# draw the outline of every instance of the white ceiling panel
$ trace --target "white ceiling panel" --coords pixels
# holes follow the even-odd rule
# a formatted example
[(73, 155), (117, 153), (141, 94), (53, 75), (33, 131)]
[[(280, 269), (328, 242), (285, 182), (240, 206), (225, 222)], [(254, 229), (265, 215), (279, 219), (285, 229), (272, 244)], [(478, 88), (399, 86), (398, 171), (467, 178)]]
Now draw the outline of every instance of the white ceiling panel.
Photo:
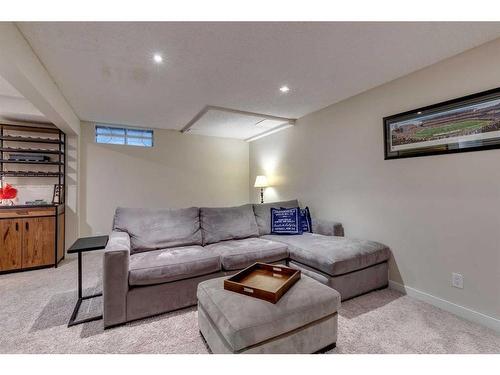
[(256, 126), (257, 128), (262, 130), (263, 131), (267, 131), (277, 127), (283, 124), (285, 122), (281, 121), (268, 119), (263, 119), (254, 125)]
[(217, 109), (209, 109), (189, 127), (188, 133), (193, 134), (246, 140), (271, 130), (289, 121), (281, 120), (268, 119), (262, 116), (231, 112)]
[[(297, 118), (492, 40), (500, 37), (500, 22), (242, 22), (163, 22), (154, 23), (92, 22), (88, 23), (74, 22), (17, 23), (20, 29), (81, 120), (180, 130), (205, 105), (221, 106), (291, 118)], [(235, 136), (244, 137), (254, 128), (243, 125)], [(227, 117), (219, 125), (224, 134), (234, 131), (227, 124)], [(162, 55), (163, 63), (155, 64), (152, 58), (156, 52)], [(278, 89), (286, 84), (291, 90), (285, 94)]]

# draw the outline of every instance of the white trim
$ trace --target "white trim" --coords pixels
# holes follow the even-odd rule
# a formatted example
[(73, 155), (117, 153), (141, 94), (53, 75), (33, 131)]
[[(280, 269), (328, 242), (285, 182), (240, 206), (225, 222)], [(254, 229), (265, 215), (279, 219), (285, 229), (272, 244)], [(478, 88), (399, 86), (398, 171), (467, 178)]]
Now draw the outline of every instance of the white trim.
[(241, 115), (246, 116), (258, 117), (264, 119), (254, 124), (256, 125), (265, 120), (283, 121), (283, 124), (277, 126), (267, 131), (262, 132), (246, 139), (243, 141), (250, 142), (276, 132), (287, 128), (291, 126), (295, 125), (296, 119), (289, 118), (283, 117), (260, 113), (246, 111), (224, 107), (209, 105), (207, 105), (190, 120), (180, 131), (182, 133), (188, 133), (196, 122), (198, 122), (209, 110), (216, 111), (237, 114)]
[(246, 139), (243, 141), (250, 142), (262, 138), (280, 131), (283, 130), (287, 129), (293, 126), (293, 124), (289, 123), (290, 124), (285, 124), (281, 125), (269, 130), (259, 134)]
[(400, 292), (409, 296), (428, 303), (441, 309), (473, 322), (492, 329), (500, 333), (500, 320), (491, 316), (486, 315), (468, 308), (448, 301), (405, 285), (389, 280), (389, 288)]
[(289, 118), (260, 113), (245, 111), (231, 108), (223, 107), (219, 106), (207, 105), (190, 120), (180, 131), (183, 133), (189, 131), (193, 124), (197, 122), (205, 113), (211, 110), (223, 112), (243, 115), (255, 117), (259, 117), (265, 119), (272, 120), (283, 121), (283, 123), (294, 124), (296, 119)]

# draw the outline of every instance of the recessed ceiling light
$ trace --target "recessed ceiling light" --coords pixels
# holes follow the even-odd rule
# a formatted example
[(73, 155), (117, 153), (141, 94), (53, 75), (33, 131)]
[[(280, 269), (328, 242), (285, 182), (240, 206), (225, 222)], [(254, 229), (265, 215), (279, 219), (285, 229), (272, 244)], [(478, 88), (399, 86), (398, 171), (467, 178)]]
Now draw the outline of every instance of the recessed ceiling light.
[(154, 54), (153, 58), (154, 62), (159, 63), (157, 64), (162, 63), (163, 59), (161, 55), (159, 54)]
[(285, 85), (285, 86), (280, 87), (280, 91), (283, 93), (286, 93), (290, 91), (290, 88), (289, 87)]

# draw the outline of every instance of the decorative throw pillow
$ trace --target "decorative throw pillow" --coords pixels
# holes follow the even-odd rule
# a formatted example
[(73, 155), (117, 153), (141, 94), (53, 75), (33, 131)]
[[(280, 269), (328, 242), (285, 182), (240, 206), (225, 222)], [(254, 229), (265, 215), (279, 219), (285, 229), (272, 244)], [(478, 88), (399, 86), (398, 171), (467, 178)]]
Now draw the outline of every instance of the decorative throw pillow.
[(294, 208), (284, 209), (271, 208), (271, 234), (289, 234), (293, 235), (302, 234), (302, 226), (300, 213), (300, 209), (298, 207)]
[[(312, 233), (312, 221), (309, 209), (307, 206), (306, 208), (302, 209), (299, 208), (300, 212), (300, 218), (302, 230), (304, 232)], [(283, 207), (281, 207), (281, 209), (286, 209)]]
[(303, 232), (307, 232), (312, 233), (312, 221), (309, 208), (305, 207), (304, 209), (300, 209), (301, 223)]

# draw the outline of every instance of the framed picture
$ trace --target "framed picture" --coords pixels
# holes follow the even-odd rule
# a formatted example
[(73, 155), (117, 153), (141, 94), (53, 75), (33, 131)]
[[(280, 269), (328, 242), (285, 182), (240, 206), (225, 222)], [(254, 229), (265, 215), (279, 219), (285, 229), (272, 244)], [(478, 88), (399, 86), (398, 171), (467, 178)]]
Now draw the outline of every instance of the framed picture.
[(62, 198), (64, 193), (63, 189), (63, 185), (56, 184), (54, 185), (52, 203), (55, 204), (59, 204), (63, 202)]
[(385, 159), (391, 159), (483, 150), (487, 149), (500, 148), (500, 88), (499, 88), (421, 108), (384, 118), (384, 129)]

